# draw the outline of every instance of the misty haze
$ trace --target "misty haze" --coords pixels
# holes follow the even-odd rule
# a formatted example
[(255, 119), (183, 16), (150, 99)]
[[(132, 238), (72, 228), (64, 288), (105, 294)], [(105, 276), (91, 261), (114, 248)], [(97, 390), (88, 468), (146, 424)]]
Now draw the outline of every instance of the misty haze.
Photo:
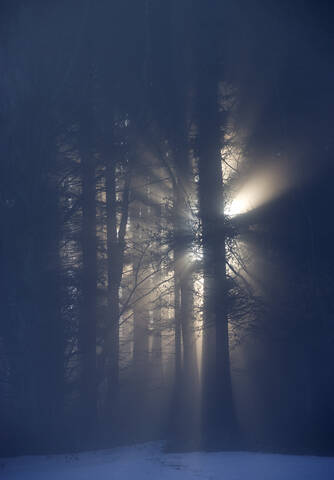
[(6, 479), (193, 479), (334, 479), (334, 222), (332, 217), (334, 165), (333, 110), (334, 106), (333, 7), (329, 0), (1, 0), (0, 5), (0, 222), (0, 477)]

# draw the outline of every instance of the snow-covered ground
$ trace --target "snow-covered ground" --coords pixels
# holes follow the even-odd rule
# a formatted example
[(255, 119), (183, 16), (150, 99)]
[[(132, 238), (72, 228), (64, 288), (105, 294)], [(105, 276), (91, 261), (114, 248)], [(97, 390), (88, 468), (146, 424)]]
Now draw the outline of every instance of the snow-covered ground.
[(150, 479), (159, 480), (187, 480), (191, 479), (208, 480), (334, 480), (334, 458), (234, 452), (222, 453), (206, 453), (202, 452), (181, 454), (166, 454), (161, 452), (162, 444), (154, 443), (79, 454), (75, 455), (29, 456), (7, 459), (0, 459), (0, 480), (12, 479), (27, 480), (142, 480)]

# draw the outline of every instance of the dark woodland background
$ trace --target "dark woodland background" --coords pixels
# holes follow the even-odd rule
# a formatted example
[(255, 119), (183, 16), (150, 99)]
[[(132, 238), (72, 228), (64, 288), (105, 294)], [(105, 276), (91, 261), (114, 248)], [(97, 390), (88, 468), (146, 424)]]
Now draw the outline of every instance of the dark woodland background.
[[(164, 438), (170, 450), (227, 449), (334, 454), (334, 334), (333, 109), (334, 105), (333, 8), (330, 1), (282, 0), (60, 0), (54, 1), (2, 0), (0, 42), (1, 73), (0, 196), (0, 449), (1, 455), (82, 450)], [(240, 187), (252, 208), (233, 210)]]

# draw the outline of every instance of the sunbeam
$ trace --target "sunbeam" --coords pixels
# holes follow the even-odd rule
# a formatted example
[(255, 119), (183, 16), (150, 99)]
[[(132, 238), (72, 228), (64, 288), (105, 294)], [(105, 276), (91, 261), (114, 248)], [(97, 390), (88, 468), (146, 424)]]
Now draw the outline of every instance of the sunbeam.
[(294, 172), (291, 166), (286, 163), (281, 163), (273, 162), (256, 171), (237, 189), (237, 193), (232, 197), (231, 202), (225, 206), (225, 214), (231, 217), (246, 213), (263, 205), (280, 196), (295, 184), (294, 176)]

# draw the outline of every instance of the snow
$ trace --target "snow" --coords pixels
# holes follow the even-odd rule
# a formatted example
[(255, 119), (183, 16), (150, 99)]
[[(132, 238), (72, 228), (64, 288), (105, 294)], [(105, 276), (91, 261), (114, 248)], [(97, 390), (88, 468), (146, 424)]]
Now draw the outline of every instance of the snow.
[(99, 451), (67, 455), (29, 456), (0, 459), (0, 480), (12, 479), (25, 480), (142, 480), (150, 479), (159, 480), (188, 480), (192, 479), (205, 480), (325, 480), (334, 480), (334, 458), (324, 457), (300, 456), (238, 452), (226, 452), (208, 453), (202, 452), (175, 454), (166, 454), (162, 452), (162, 443), (149, 443), (145, 444)]

